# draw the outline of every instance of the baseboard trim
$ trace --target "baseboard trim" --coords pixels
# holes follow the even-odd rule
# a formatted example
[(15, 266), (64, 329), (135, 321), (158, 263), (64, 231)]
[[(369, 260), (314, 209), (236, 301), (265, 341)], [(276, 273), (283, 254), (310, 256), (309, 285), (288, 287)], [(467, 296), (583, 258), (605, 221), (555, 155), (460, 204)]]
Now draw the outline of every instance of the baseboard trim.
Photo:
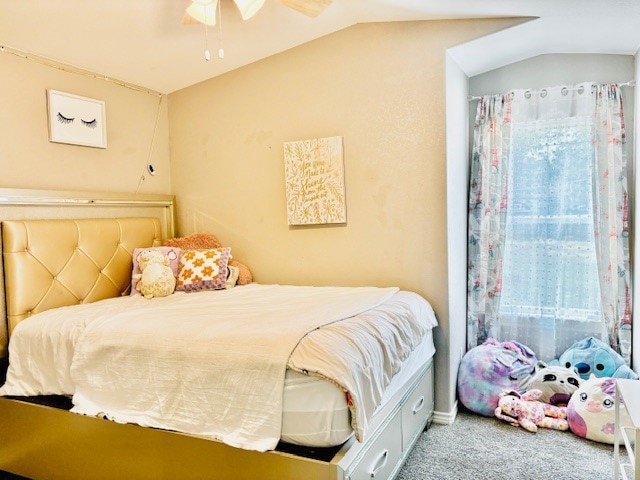
[(448, 425), (453, 424), (457, 415), (458, 409), (458, 402), (456, 401), (451, 411), (449, 412), (444, 412), (434, 411), (433, 418), (433, 423)]

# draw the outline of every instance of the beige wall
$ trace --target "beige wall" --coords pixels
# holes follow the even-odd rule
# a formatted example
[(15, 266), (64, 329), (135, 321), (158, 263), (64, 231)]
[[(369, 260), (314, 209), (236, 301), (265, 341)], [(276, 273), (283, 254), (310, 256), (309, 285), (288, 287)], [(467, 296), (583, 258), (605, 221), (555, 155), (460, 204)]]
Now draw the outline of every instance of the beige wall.
[[(159, 122), (150, 159), (159, 173), (154, 177), (148, 175), (138, 191), (142, 193), (170, 193), (169, 151), (168, 142), (168, 104), (165, 96), (158, 116), (159, 96), (126, 88), (99, 78), (67, 72), (4, 52), (0, 54), (0, 174), (0, 187), (119, 192), (135, 192), (141, 176), (146, 170), (156, 118)], [(48, 141), (48, 126), (46, 89), (52, 89), (106, 101), (108, 149), (101, 149), (52, 143)]]
[[(177, 196), (178, 228), (182, 235), (203, 229), (217, 234), (223, 243), (232, 247), (235, 257), (250, 266), (258, 282), (325, 285), (395, 285), (421, 293), (431, 302), (441, 323), (447, 324), (447, 263), (445, 209), (445, 49), (515, 23), (507, 19), (495, 20), (411, 22), (357, 25), (170, 95), (171, 191)], [(283, 142), (336, 135), (343, 136), (348, 223), (344, 226), (292, 228), (287, 225), (284, 183)], [(449, 365), (448, 350), (442, 347), (437, 363)], [(449, 410), (452, 405), (435, 406)]]

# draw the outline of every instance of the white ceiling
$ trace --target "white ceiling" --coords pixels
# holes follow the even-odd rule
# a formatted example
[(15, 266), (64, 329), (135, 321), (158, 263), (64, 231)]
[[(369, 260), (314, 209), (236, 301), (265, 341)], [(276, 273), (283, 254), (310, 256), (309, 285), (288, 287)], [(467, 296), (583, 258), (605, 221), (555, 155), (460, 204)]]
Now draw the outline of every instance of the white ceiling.
[[(640, 46), (640, 1), (634, 0), (337, 0), (318, 17), (312, 19), (271, 0), (250, 20), (243, 22), (232, 0), (221, 0), (222, 16), (222, 35), (215, 26), (207, 29), (206, 36), (213, 59), (208, 62), (204, 60), (205, 30), (203, 25), (181, 25), (181, 19), (188, 0), (0, 0), (0, 46), (43, 57), (164, 93), (172, 92), (357, 23), (390, 21), (507, 16), (539, 18), (513, 28), (457, 48), (453, 52), (458, 63), (470, 75), (526, 58), (544, 53), (603, 53), (634, 54)], [(220, 61), (215, 55), (221, 43), (226, 57)]]

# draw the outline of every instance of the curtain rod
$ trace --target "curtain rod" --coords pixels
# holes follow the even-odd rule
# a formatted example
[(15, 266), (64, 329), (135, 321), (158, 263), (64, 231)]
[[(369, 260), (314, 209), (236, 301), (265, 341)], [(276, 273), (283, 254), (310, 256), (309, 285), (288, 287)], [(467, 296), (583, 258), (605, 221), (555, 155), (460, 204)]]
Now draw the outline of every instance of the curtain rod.
[[(547, 89), (528, 89), (529, 97), (531, 93), (540, 93), (542, 97), (546, 96)], [(617, 86), (622, 87), (628, 86), (631, 87), (635, 87), (636, 84), (635, 79), (627, 82), (621, 83), (615, 83)], [(579, 86), (580, 87), (572, 87), (574, 88), (567, 87), (563, 87), (563, 94), (566, 94), (566, 92), (579, 90), (583, 87)], [(470, 95), (466, 97), (468, 101), (473, 101), (478, 100), (482, 98), (482, 96), (472, 96)]]

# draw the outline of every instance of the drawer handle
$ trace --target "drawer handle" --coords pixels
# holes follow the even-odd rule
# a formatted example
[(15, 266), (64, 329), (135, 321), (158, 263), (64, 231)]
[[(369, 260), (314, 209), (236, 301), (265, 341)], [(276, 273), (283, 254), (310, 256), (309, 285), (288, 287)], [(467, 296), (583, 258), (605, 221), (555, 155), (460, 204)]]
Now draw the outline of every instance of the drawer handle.
[(388, 456), (389, 452), (386, 448), (379, 457), (375, 464), (377, 466), (371, 473), (371, 478), (375, 478), (378, 473), (382, 469), (386, 466), (388, 460)]
[(421, 396), (417, 403), (414, 405), (413, 412), (414, 415), (418, 413), (424, 406), (424, 396)]

